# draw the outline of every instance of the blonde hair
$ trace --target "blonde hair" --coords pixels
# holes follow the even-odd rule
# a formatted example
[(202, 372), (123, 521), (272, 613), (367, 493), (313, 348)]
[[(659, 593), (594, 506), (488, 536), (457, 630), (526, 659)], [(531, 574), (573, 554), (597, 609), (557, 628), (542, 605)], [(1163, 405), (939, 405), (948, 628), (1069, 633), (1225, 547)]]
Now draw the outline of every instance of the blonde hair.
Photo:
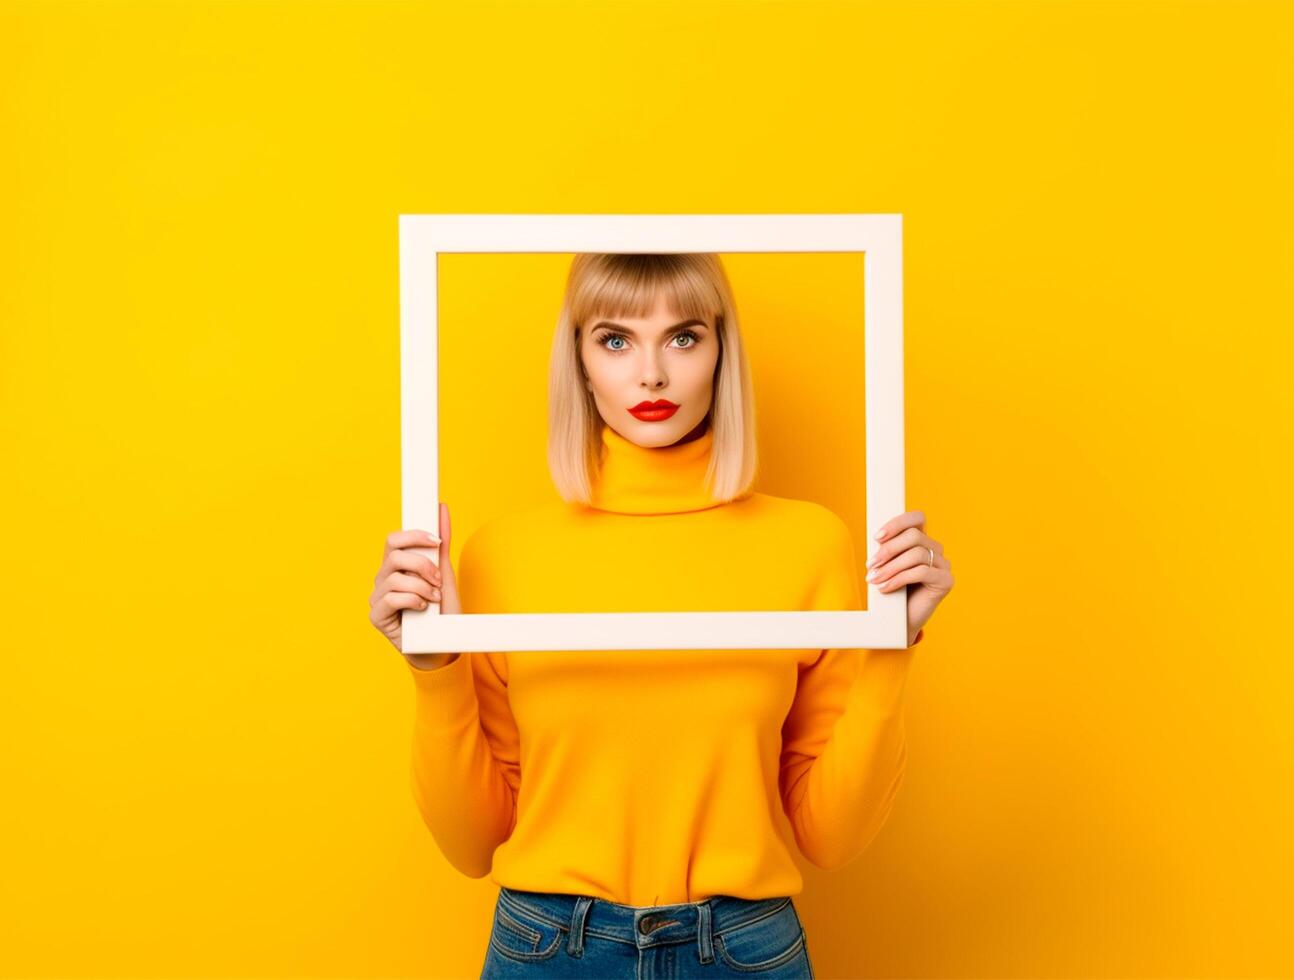
[(548, 466), (559, 495), (569, 503), (589, 504), (600, 466), (602, 433), (605, 423), (586, 384), (578, 350), (581, 328), (599, 318), (650, 316), (662, 294), (679, 318), (696, 318), (715, 325), (720, 345), (712, 399), (706, 418), (713, 433), (712, 452), (705, 485), (715, 503), (726, 503), (750, 493), (758, 469), (753, 389), (730, 285), (718, 255), (712, 253), (628, 254), (579, 253), (572, 262), (550, 354)]

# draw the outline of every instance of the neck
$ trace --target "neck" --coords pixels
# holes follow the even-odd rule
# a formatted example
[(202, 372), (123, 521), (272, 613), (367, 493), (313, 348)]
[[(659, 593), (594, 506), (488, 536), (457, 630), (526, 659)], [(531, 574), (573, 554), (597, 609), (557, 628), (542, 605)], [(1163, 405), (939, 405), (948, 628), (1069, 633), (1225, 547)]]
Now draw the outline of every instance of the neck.
[(711, 498), (705, 483), (713, 449), (713, 432), (704, 421), (677, 443), (662, 447), (646, 447), (635, 443), (604, 424), (601, 433), (600, 470), (596, 479), (590, 506), (600, 510), (626, 514), (664, 514), (703, 510), (719, 505)]

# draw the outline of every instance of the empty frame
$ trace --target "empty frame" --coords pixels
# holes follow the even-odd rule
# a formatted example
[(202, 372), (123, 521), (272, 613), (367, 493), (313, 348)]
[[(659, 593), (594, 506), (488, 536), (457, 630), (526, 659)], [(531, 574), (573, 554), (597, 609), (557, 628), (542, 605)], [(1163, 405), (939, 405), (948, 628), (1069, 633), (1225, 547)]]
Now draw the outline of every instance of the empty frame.
[[(402, 527), (439, 530), (442, 372), (454, 371), (454, 364), (441, 364), (442, 258), (452, 255), (568, 256), (574, 253), (693, 253), (802, 255), (806, 253), (857, 253), (862, 316), (846, 323), (847, 337), (863, 350), (865, 458), (865, 529), (852, 534), (858, 553), (869, 559), (878, 546), (873, 535), (882, 523), (904, 511), (902, 272), (902, 216), (897, 214), (589, 215), (410, 214), (400, 216)], [(654, 649), (906, 648), (906, 588), (883, 594), (863, 580), (866, 610), (800, 610), (502, 613), (441, 614), (438, 605), (403, 612), (402, 648), (405, 653), (437, 652)], [(536, 370), (548, 371), (546, 353), (556, 321), (556, 305), (539, 303), (551, 313), (524, 335), (523, 354), (537, 356)], [(776, 379), (761, 378), (758, 357), (751, 357), (755, 391), (775, 379), (780, 389), (813, 392), (815, 378), (785, 377), (787, 370), (812, 370), (793, 360)], [(470, 380), (501, 400), (510, 392), (489, 392), (490, 372), (472, 361)], [(494, 277), (493, 289), (524, 288)], [(455, 519), (453, 537), (462, 542), (465, 528)], [(514, 350), (503, 326), (499, 348)], [(526, 438), (541, 439), (543, 433), (532, 424)], [(742, 289), (734, 282), (735, 303), (742, 308)], [(530, 404), (541, 416), (547, 406)], [(436, 550), (418, 549), (435, 560)]]

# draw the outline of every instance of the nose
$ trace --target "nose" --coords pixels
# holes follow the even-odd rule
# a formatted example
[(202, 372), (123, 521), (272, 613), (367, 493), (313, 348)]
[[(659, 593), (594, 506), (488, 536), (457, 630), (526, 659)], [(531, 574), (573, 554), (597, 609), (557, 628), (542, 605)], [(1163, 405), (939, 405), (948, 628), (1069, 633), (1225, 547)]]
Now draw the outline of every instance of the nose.
[(648, 359), (642, 376), (641, 385), (653, 389), (657, 389), (664, 386), (668, 382), (664, 372), (655, 356), (649, 354)]

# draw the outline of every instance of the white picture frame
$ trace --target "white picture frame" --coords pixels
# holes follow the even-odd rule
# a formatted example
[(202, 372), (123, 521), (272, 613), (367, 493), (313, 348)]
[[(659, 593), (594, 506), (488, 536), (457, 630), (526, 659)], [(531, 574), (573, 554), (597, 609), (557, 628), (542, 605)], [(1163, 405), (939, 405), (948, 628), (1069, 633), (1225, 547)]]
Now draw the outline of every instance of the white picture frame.
[[(882, 522), (905, 511), (902, 215), (861, 213), (809, 214), (755, 214), (400, 214), (399, 219), (399, 270), (401, 353), (402, 528), (439, 529), (438, 306), (438, 256), (443, 253), (814, 252), (864, 252), (864, 334), (867, 558), (880, 546), (874, 536)], [(906, 588), (884, 594), (867, 581), (867, 610), (480, 614), (440, 615), (438, 604), (403, 612), (401, 636), (403, 653), (574, 650), (860, 648), (890, 649), (907, 647)], [(418, 549), (437, 561), (436, 549)]]

